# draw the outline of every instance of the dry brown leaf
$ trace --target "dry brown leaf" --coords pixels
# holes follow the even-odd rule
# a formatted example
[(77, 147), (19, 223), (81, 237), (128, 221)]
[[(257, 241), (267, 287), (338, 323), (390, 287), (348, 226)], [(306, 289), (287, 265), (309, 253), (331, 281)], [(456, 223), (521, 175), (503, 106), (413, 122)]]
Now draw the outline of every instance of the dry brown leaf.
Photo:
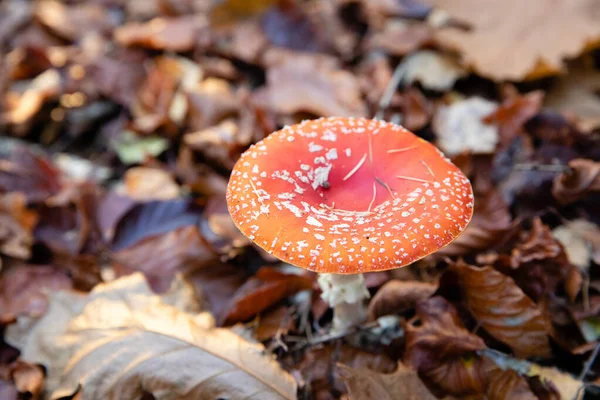
[(183, 52), (192, 50), (196, 42), (198, 33), (201, 28), (206, 25), (207, 21), (203, 18), (196, 16), (185, 16), (174, 18), (155, 18), (148, 22), (142, 23), (134, 22), (130, 22), (118, 28), (114, 32), (114, 38), (117, 43), (126, 46), (141, 46), (151, 49)]
[(99, 285), (87, 296), (72, 292), (58, 292), (52, 296), (48, 313), (24, 333), (23, 327), (11, 326), (6, 338), (21, 349), (23, 360), (41, 363), (47, 368), (47, 391), (51, 399), (72, 395), (81, 384), (80, 399), (116, 399), (141, 397), (144, 391), (159, 399), (225, 398), (239, 400), (258, 394), (265, 399), (296, 399), (296, 385), (292, 377), (283, 371), (262, 345), (250, 343), (228, 330), (214, 328), (212, 317), (206, 313), (190, 314), (164, 303), (160, 297), (153, 294), (140, 273), (110, 283)]
[(114, 253), (115, 260), (125, 266), (127, 270), (141, 271), (151, 280), (154, 290), (164, 290), (169, 284), (174, 275), (178, 272), (188, 272), (194, 269), (205, 266), (216, 259), (216, 255), (203, 239), (196, 226), (185, 226), (160, 235), (152, 236), (142, 240), (134, 245)]
[(568, 73), (556, 81), (548, 92), (545, 101), (545, 106), (552, 108), (573, 119), (584, 130), (590, 130), (600, 125), (600, 98), (597, 96), (600, 91), (600, 71), (593, 69), (577, 66), (573, 68), (569, 68)]
[(570, 170), (562, 173), (555, 178), (553, 183), (552, 192), (553, 196), (562, 204), (567, 204), (575, 202), (584, 198), (588, 193), (600, 191), (600, 162), (596, 162), (588, 159), (575, 159), (569, 162)]
[(532, 220), (532, 228), (527, 234), (522, 242), (517, 244), (513, 249), (511, 253), (511, 268), (518, 269), (521, 265), (535, 261), (554, 259), (559, 262), (566, 261), (566, 256), (563, 248), (560, 242), (553, 237), (550, 228), (542, 222), (540, 218), (537, 217)]
[[(7, 365), (0, 365), (0, 379), (4, 379), (8, 381), (12, 381), (16, 390), (19, 392), (20, 396), (15, 396), (14, 399), (26, 398), (33, 400), (43, 399), (44, 387), (44, 372), (40, 366), (31, 364), (18, 359)], [(5, 399), (2, 395), (3, 394), (0, 390), (0, 398)], [(12, 397), (6, 397), (7, 400)]]
[(506, 399), (525, 400), (537, 400), (538, 398), (531, 390), (525, 379), (514, 370), (504, 370), (497, 368), (489, 372), (488, 380), (489, 380), (486, 392), (487, 400), (502, 400)]
[(438, 296), (417, 303), (415, 317), (405, 325), (406, 349), (404, 356), (404, 362), (409, 366), (414, 368), (437, 385), (450, 393), (461, 395), (467, 394), (482, 393), (485, 387), (484, 361), (478, 357), (474, 357), (473, 353), (486, 347), (483, 339), (465, 329), (457, 314), (456, 309), (442, 297)]
[(127, 170), (124, 176), (124, 183), (127, 196), (140, 201), (159, 200), (170, 200), (178, 197), (180, 192), (179, 187), (170, 174), (162, 169), (142, 167), (134, 167)]
[(467, 75), (467, 71), (456, 62), (455, 59), (447, 55), (429, 50), (423, 50), (412, 54), (405, 58), (400, 67), (402, 70), (402, 81), (409, 84), (419, 82), (425, 88), (434, 90), (443, 91), (450, 90), (458, 79)]
[(8, 256), (25, 260), (29, 258), (31, 254), (31, 246), (33, 242), (32, 232), (37, 221), (37, 214), (27, 209), (25, 196), (21, 193), (17, 192), (13, 192), (3, 195), (0, 194), (0, 252)]
[(523, 2), (519, 0), (500, 2), (493, 0), (429, 0), (428, 3), (448, 13), (450, 17), (470, 26), (469, 30), (450, 27), (439, 30), (436, 38), (438, 42), (463, 54), (465, 63), (471, 66), (479, 74), (497, 80), (521, 80), (529, 78), (537, 78), (558, 73), (563, 69), (563, 58), (574, 58), (588, 48), (597, 46), (600, 39), (600, 14), (595, 0), (548, 0)]
[(72, 41), (82, 39), (84, 35), (96, 31), (109, 30), (112, 26), (107, 10), (99, 4), (80, 3), (75, 7), (70, 7), (58, 1), (52, 0), (44, 0), (36, 3), (35, 16), (40, 23), (61, 38)]
[(419, 377), (417, 372), (405, 366), (400, 361), (396, 370), (393, 374), (383, 374), (371, 371), (367, 369), (355, 369), (342, 364), (338, 364), (338, 370), (348, 389), (349, 395), (351, 400), (366, 400), (370, 399), (387, 400), (435, 400), (438, 398), (432, 394)]
[(469, 311), (484, 329), (497, 339), (509, 345), (518, 357), (545, 356), (550, 354), (549, 340), (548, 336), (552, 329), (549, 317), (516, 285), (513, 279), (490, 267), (479, 268), (459, 262), (451, 266), (449, 270), (457, 275), (462, 295)]
[(336, 116), (359, 117), (367, 115), (367, 110), (363, 100), (358, 80), (353, 74), (339, 67), (336, 59), (328, 56), (279, 51), (269, 51), (264, 58), (267, 66), (266, 85), (257, 95), (257, 101), (265, 104), (267, 108), (282, 113), (289, 113), (308, 112), (318, 116)]
[(408, 366), (413, 366), (420, 371), (427, 371), (431, 365), (437, 364), (447, 358), (458, 357), (486, 347), (482, 339), (466, 330), (458, 316), (455, 308), (443, 298), (438, 296), (417, 303), (415, 317), (406, 324), (406, 351), (404, 359)]
[(220, 319), (224, 325), (247, 321), (254, 316), (274, 305), (281, 300), (301, 290), (307, 290), (312, 288), (313, 280), (303, 275), (291, 274), (285, 274), (273, 268), (264, 267), (259, 270), (255, 276), (247, 280), (238, 290), (229, 302), (224, 315)]
[(408, 23), (400, 19), (388, 19), (382, 30), (374, 33), (367, 40), (367, 47), (372, 50), (378, 51), (382, 50), (394, 56), (403, 56), (416, 50), (431, 42), (433, 34), (431, 28), (425, 24), (412, 22)]
[(556, 228), (552, 232), (552, 236), (561, 243), (569, 260), (569, 262), (584, 271), (587, 271), (592, 260), (600, 265), (600, 228), (595, 224), (584, 219), (577, 219), (566, 223)]
[(15, 97), (14, 101), (8, 112), (2, 116), (9, 122), (15, 124), (22, 124), (31, 120), (41, 109), (47, 100), (54, 98), (59, 94), (60, 90), (61, 77), (59, 72), (55, 69), (48, 69), (29, 82), (25, 91), (20, 94), (12, 93)]
[(291, 330), (295, 329), (296, 325), (294, 319), (294, 317), (291, 313), (287, 305), (282, 305), (273, 309), (273, 310), (260, 315), (254, 334), (257, 340), (261, 341), (265, 341), (281, 335), (285, 335)]
[(0, 323), (4, 323), (22, 315), (27, 315), (33, 317), (40, 317), (46, 312), (47, 304), (47, 296), (50, 292), (63, 289), (69, 289), (72, 285), (71, 280), (64, 271), (51, 266), (17, 265), (3, 272), (0, 282)]
[(412, 308), (418, 301), (427, 299), (437, 290), (438, 284), (416, 281), (412, 281), (390, 280), (381, 287), (369, 303), (368, 310), (368, 319), (372, 321), (382, 316), (393, 314), (404, 311), (409, 308)]
[(353, 369), (368, 370), (378, 373), (388, 374), (393, 372), (397, 367), (397, 363), (381, 352), (377, 354), (361, 350), (342, 343), (338, 346), (326, 345), (325, 347), (313, 348), (306, 352), (303, 359), (299, 363), (294, 359), (293, 366), (302, 377), (305, 380), (310, 383), (311, 389), (315, 394), (315, 398), (320, 399), (331, 399), (332, 392), (344, 393), (346, 390), (346, 386), (342, 377), (341, 372), (338, 366), (342, 364)]
[(541, 110), (544, 93), (543, 91), (534, 91), (521, 96), (514, 88), (510, 87), (507, 91), (508, 96), (498, 108), (492, 113), (484, 118), (484, 122), (490, 124), (494, 124), (499, 127), (500, 146), (507, 146), (516, 136), (522, 133), (524, 125)]

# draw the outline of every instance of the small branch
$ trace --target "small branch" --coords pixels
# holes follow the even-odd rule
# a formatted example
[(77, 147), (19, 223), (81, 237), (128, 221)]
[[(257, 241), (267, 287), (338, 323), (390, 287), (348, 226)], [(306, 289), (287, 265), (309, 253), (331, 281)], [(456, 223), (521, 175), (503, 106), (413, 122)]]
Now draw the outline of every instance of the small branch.
[(592, 353), (588, 359), (585, 363), (580, 374), (578, 378), (580, 380), (584, 380), (589, 371), (597, 356), (599, 351), (600, 351), (600, 342), (596, 344)]
[(389, 107), (393, 95), (405, 74), (405, 68), (403, 68), (403, 64), (399, 63), (394, 71), (394, 72), (387, 85), (378, 105), (378, 109), (375, 115), (374, 119), (383, 119), (384, 114), (385, 110)]

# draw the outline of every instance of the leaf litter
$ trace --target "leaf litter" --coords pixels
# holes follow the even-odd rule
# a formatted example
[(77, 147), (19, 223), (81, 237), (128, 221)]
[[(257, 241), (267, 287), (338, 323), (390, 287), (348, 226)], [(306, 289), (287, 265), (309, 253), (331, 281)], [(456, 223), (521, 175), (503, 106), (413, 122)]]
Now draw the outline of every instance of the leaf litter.
[[(333, 399), (406, 398), (569, 399), (599, 396), (600, 230), (600, 140), (598, 134), (599, 12), (592, 0), (508, 2), (441, 0), (239, 1), (110, 1), (8, 0), (0, 3), (0, 325), (0, 398), (86, 398), (266, 398)], [(365, 275), (370, 294), (367, 323), (342, 333), (330, 334), (332, 315), (320, 297), (315, 275), (278, 261), (241, 235), (227, 212), (225, 190), (231, 168), (246, 148), (282, 126), (321, 116), (376, 116), (401, 124), (437, 146), (471, 179), (475, 195), (474, 218), (460, 238), (439, 252), (400, 270)]]

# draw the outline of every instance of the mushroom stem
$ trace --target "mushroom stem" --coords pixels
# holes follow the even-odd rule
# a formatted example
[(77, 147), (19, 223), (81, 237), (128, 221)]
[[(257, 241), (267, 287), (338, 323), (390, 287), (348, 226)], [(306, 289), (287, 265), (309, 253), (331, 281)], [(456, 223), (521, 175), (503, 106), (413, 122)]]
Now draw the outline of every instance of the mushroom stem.
[(347, 275), (331, 274), (320, 274), (318, 280), (320, 286), (322, 291), (321, 297), (334, 309), (334, 314), (332, 332), (341, 332), (360, 324), (366, 320), (366, 309), (364, 300), (369, 298), (370, 296), (365, 284), (365, 280), (363, 274), (351, 274)]

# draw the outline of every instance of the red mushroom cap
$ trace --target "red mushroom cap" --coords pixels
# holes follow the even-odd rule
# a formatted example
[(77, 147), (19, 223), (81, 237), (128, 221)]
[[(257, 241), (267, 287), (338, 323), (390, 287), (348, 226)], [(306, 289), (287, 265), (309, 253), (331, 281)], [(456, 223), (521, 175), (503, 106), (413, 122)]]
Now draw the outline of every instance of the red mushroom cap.
[(437, 148), (398, 125), (382, 121), (354, 118), (322, 118), (286, 127), (255, 144), (242, 155), (233, 169), (227, 191), (228, 209), (235, 223), (243, 233), (266, 251), (291, 264), (322, 273), (350, 274), (385, 270), (405, 266), (436, 251), (453, 241), (464, 229), (472, 217), (473, 195), (469, 180)]

